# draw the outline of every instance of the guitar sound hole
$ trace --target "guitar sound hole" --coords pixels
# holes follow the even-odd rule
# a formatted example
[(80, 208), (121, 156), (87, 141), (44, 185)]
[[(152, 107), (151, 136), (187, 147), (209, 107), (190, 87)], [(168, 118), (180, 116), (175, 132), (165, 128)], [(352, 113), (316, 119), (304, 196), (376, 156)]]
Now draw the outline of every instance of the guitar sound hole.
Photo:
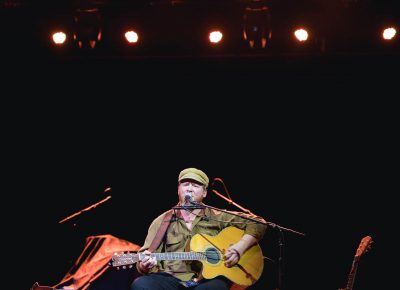
[(205, 251), (205, 254), (208, 262), (212, 264), (217, 264), (220, 260), (220, 253), (214, 248), (210, 248)]

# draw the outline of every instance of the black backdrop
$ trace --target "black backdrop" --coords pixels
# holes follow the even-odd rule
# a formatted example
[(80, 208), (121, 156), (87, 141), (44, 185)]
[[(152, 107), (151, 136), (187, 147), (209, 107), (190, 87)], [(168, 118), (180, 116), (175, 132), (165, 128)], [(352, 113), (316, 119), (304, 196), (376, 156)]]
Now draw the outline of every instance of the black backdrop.
[[(23, 275), (12, 283), (19, 289), (28, 289), (35, 281), (49, 285), (57, 284), (78, 256), (87, 235), (111, 234), (138, 244), (142, 243), (151, 220), (176, 203), (177, 176), (181, 169), (192, 166), (202, 168), (211, 178), (222, 178), (235, 202), (270, 221), (284, 227), (305, 233), (305, 237), (284, 231), (283, 288), (288, 289), (336, 289), (344, 287), (352, 260), (361, 238), (369, 234), (375, 241), (370, 252), (361, 258), (354, 289), (381, 289), (390, 283), (392, 271), (387, 262), (394, 256), (394, 240), (388, 236), (394, 231), (395, 209), (393, 181), (398, 157), (394, 105), (386, 90), (371, 97), (365, 97), (368, 90), (381, 90), (376, 83), (368, 88), (358, 86), (371, 84), (372, 76), (366, 78), (343, 75), (337, 71), (328, 77), (314, 74), (300, 78), (311, 86), (301, 93), (285, 81), (295, 79), (293, 75), (281, 73), (273, 82), (257, 77), (257, 84), (238, 83), (243, 75), (232, 77), (232, 67), (250, 67), (253, 63), (232, 61), (217, 69), (226, 72), (221, 83), (209, 76), (205, 77), (192, 67), (190, 77), (179, 72), (176, 68), (188, 66), (175, 59), (174, 75), (163, 78), (158, 74), (150, 80), (118, 72), (114, 80), (116, 67), (136, 67), (134, 62), (126, 65), (95, 62), (94, 65), (103, 67), (101, 81), (93, 86), (97, 78), (93, 77), (83, 86), (82, 78), (66, 77), (73, 72), (70, 68), (58, 74), (46, 73), (22, 78), (32, 93), (28, 100), (10, 102), (6, 116), (5, 153), (6, 175), (10, 188), (7, 195), (13, 201), (2, 206), (13, 213), (3, 216), (9, 232), (7, 239), (16, 250), (12, 255), (12, 262), (24, 264)], [(276, 262), (266, 261), (264, 272), (254, 289), (276, 289), (278, 285), (279, 232), (271, 227), (260, 244), (264, 253)], [(62, 224), (57, 224), (62, 219), (105, 198), (109, 194), (113, 195), (110, 200)], [(210, 191), (207, 203), (220, 208), (237, 209)], [(140, 79), (140, 92), (126, 86)], [(224, 194), (223, 186), (215, 182), (214, 188)], [(57, 93), (58, 86), (66, 80), (68, 84)], [(243, 81), (250, 82), (253, 78), (245, 76)], [(102, 193), (108, 187), (113, 188), (109, 193)], [(379, 85), (388, 80), (380, 78)], [(208, 86), (212, 82), (217, 91)], [(15, 90), (21, 95), (19, 84)], [(382, 66), (391, 66), (383, 61)]]

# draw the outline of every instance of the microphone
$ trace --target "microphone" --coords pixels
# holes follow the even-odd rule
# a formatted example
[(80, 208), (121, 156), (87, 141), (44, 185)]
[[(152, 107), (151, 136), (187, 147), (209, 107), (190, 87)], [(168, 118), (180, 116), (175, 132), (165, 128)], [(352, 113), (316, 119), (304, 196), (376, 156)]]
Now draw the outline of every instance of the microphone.
[(193, 192), (191, 191), (186, 191), (184, 197), (184, 204), (182, 204), (179, 206), (172, 207), (175, 209), (186, 209), (184, 210), (193, 209), (203, 209), (206, 207), (194, 201), (193, 198)]
[(185, 202), (185, 204), (189, 204), (190, 205), (193, 201), (192, 192), (185, 192), (185, 198), (184, 196)]

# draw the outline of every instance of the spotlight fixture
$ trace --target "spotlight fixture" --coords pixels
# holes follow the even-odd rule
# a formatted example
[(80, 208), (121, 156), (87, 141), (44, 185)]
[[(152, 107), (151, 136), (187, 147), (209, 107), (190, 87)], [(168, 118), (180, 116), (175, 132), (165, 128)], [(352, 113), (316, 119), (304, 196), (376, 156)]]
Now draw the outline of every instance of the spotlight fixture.
[(264, 5), (262, 1), (252, 0), (248, 6), (244, 9), (243, 20), (243, 34), (244, 40), (248, 42), (250, 48), (265, 48), (267, 44), (270, 40), (272, 36), (270, 8), (265, 4)]
[(84, 48), (94, 49), (97, 43), (101, 40), (102, 36), (102, 32), (101, 15), (98, 8), (79, 8), (75, 10), (74, 17), (74, 40), (78, 45), (79, 48), (86, 49)]

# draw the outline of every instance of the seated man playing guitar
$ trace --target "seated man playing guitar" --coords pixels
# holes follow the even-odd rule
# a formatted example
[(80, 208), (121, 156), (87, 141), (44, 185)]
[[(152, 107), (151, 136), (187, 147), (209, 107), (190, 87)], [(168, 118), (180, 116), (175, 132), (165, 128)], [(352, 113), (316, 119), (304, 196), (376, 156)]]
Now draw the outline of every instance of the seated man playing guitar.
[(155, 290), (184, 289), (189, 288), (199, 290), (204, 289), (227, 290), (236, 285), (243, 289), (255, 283), (260, 276), (263, 269), (263, 257), (258, 242), (263, 236), (267, 228), (266, 223), (262, 218), (248, 215), (241, 213), (228, 212), (205, 206), (202, 202), (207, 195), (207, 188), (210, 180), (203, 171), (195, 168), (186, 168), (180, 172), (178, 179), (178, 193), (179, 201), (177, 206), (165, 212), (156, 218), (151, 224), (145, 241), (138, 253), (127, 257), (120, 257), (119, 262), (117, 255), (114, 262), (118, 265), (136, 263), (137, 269), (141, 275), (132, 282), (131, 290), (139, 290), (150, 289)]

